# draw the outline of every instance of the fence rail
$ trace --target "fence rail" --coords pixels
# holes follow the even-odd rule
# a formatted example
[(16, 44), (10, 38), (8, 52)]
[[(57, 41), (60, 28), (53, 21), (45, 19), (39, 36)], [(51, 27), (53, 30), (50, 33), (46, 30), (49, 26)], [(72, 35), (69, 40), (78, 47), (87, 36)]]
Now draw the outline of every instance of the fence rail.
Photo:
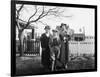
[[(88, 42), (84, 41), (80, 42), (74, 41), (69, 41), (69, 55), (72, 54), (94, 54), (95, 50), (94, 46), (94, 42)], [(27, 55), (40, 55), (40, 41), (28, 40), (27, 40), (24, 46), (24, 54)], [(17, 39), (16, 44), (16, 53), (19, 53), (20, 52), (19, 47), (19, 42)]]

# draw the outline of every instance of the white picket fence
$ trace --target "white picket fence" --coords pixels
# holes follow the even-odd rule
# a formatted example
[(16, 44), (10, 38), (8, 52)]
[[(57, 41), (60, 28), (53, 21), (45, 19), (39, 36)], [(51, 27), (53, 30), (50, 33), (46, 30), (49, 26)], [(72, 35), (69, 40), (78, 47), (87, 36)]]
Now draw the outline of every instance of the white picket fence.
[(89, 42), (85, 41), (79, 41), (81, 42), (73, 41), (69, 41), (69, 53), (72, 54), (79, 54), (77, 55), (84, 54), (94, 54), (95, 52), (94, 41)]

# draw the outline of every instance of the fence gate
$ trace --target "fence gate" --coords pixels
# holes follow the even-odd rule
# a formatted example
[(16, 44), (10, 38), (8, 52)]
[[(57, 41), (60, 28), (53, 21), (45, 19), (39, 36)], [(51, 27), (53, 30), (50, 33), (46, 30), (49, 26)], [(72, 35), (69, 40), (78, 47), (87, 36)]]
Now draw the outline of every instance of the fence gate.
[(24, 54), (27, 55), (40, 55), (40, 41), (38, 39), (37, 41), (31, 40), (27, 40), (25, 45), (27, 46), (24, 46), (25, 48)]
[[(23, 43), (23, 51), (25, 56), (35, 56), (40, 55), (40, 41), (39, 40), (33, 41), (35, 40), (24, 40)], [(19, 43), (20, 45), (19, 40), (17, 40), (16, 43), (16, 54), (20, 54), (19, 51), (20, 53), (20, 48), (19, 45), (20, 47)]]

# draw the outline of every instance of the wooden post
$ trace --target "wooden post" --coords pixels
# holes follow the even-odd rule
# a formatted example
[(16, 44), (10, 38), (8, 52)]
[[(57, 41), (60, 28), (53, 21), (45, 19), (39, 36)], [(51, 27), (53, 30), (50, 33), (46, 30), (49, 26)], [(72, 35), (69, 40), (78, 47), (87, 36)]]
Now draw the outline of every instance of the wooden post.
[(34, 29), (32, 29), (32, 39), (34, 39)]

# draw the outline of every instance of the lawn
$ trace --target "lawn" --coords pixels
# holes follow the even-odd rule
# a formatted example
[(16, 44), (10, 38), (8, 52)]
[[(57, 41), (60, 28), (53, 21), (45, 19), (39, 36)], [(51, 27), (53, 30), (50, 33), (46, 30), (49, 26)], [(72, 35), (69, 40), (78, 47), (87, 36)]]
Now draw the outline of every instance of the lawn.
[[(47, 70), (49, 69), (44, 69), (42, 65), (41, 64), (41, 59), (38, 55), (37, 57), (16, 57), (16, 75), (21, 75), (36, 74), (41, 74), (47, 72), (51, 72)], [(66, 70), (73, 70), (88, 69), (94, 69), (95, 66), (94, 59), (93, 57), (78, 57), (74, 59), (73, 59), (68, 62), (68, 69)]]

